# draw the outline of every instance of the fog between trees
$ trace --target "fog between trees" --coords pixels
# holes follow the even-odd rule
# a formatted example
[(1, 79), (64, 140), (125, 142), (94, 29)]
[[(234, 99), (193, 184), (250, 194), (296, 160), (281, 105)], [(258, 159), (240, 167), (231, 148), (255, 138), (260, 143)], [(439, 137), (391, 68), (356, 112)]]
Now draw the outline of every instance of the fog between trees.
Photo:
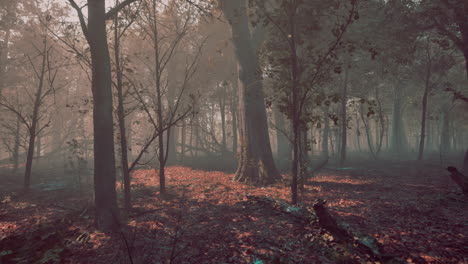
[(468, 175), (468, 3), (463, 0), (384, 1), (376, 0), (323, 1), (279, 0), (248, 0), (190, 1), (186, 0), (62, 1), (3, 0), (0, 4), (0, 156), (2, 173), (22, 183), (25, 192), (36, 189), (43, 183), (65, 185), (93, 198), (95, 224), (101, 230), (118, 230), (132, 212), (132, 174), (139, 169), (155, 169), (160, 195), (171, 195), (165, 171), (169, 166), (181, 166), (234, 173), (232, 180), (258, 187), (268, 186), (282, 182), (291, 189), (288, 202), (294, 205), (301, 201), (301, 192), (307, 182), (325, 168), (348, 168), (360, 163), (417, 161), (454, 167)]

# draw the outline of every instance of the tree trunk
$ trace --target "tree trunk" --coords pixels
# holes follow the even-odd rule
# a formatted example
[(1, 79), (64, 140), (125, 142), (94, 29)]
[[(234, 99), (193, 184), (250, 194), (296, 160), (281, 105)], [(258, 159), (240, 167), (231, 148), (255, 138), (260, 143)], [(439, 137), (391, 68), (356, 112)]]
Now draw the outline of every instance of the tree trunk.
[(277, 157), (281, 165), (282, 160), (283, 161), (290, 161), (292, 156), (290, 151), (292, 151), (290, 142), (286, 134), (285, 136), (285, 133), (287, 133), (287, 127), (285, 123), (285, 117), (280, 111), (278, 107), (274, 106), (273, 108), (273, 112), (275, 123), (276, 129)]
[(429, 90), (429, 86), (427, 83), (426, 86), (423, 97), (422, 104), (422, 109), (421, 126), (421, 130), (419, 146), (418, 160), (422, 160), (425, 146), (426, 131), (426, 127), (427, 107), (427, 102)]
[(47, 48), (47, 38), (44, 38), (43, 45), (41, 66), (40, 70), (39, 81), (35, 96), (32, 116), (31, 117), (31, 123), (28, 129), (29, 139), (25, 169), (24, 182), (24, 189), (28, 190), (30, 186), (30, 181), (32, 169), (32, 164), (34, 153), (35, 141), (37, 134), (37, 128), (40, 116), (39, 115), (40, 108), (42, 99), (42, 95), (45, 79), (47, 59), (48, 59)]
[(447, 106), (444, 106), (442, 112), (441, 128), (440, 143), (440, 151), (444, 156), (450, 152), (450, 115), (449, 110)]
[(402, 114), (402, 102), (403, 98), (402, 93), (402, 88), (400, 84), (397, 84), (394, 89), (394, 95), (392, 119), (391, 136), (391, 143), (390, 150), (395, 153), (400, 154), (406, 151), (407, 145), (406, 137), (403, 123)]
[(182, 163), (184, 162), (186, 149), (186, 121), (184, 120), (182, 120), (181, 137), (181, 145), (180, 162)]
[[(38, 134), (37, 137), (36, 144), (35, 142), (36, 148), (36, 164), (40, 163), (39, 162), (39, 160), (41, 156), (42, 142), (42, 138), (40, 134)], [(39, 122), (38, 121), (37, 126), (39, 126)]]
[[(369, 121), (366, 120), (366, 116), (364, 115), (363, 104), (361, 104), (360, 107), (360, 115), (364, 125), (366, 133), (366, 137), (368, 145), (369, 150), (373, 158), (377, 158), (376, 152), (374, 148), (371, 131)], [(376, 136), (377, 138), (377, 135)]]
[(432, 61), (430, 55), (429, 46), (427, 48), (427, 66), (425, 80), (425, 87), (423, 96), (422, 101), (422, 115), (421, 119), (420, 138), (419, 146), (418, 159), (419, 161), (423, 159), (424, 150), (425, 146), (426, 132), (426, 125), (427, 109), (427, 105), (428, 97), (430, 90), (431, 66)]
[(223, 158), (224, 158), (227, 152), (227, 145), (226, 126), (226, 86), (225, 84), (221, 84), (221, 88), (222, 88), (219, 105), (220, 107), (221, 120), (222, 138), (221, 146), (222, 148), (221, 153)]
[(118, 124), (119, 128), (120, 140), (120, 144), (121, 156), (120, 154), (124, 189), (124, 198), (125, 216), (129, 215), (131, 208), (131, 184), (130, 173), (128, 163), (128, 155), (127, 136), (126, 129), (125, 114), (123, 92), (123, 69), (121, 64), (120, 55), (120, 40), (119, 19), (117, 15), (114, 20), (114, 52), (116, 72), (116, 84), (118, 104), (117, 109)]
[(246, 0), (221, 0), (221, 7), (225, 16), (229, 21), (231, 25), (233, 42), (237, 59), (239, 63), (239, 77), (240, 81), (239, 90), (239, 108), (240, 142), (241, 146), (239, 162), (235, 178), (238, 181), (261, 186), (267, 185), (275, 182), (281, 178), (279, 173), (274, 163), (270, 143), (268, 130), (266, 110), (264, 100), (262, 76), (255, 49), (249, 27), (247, 12), (247, 5)]
[(231, 86), (232, 90), (230, 108), (232, 119), (232, 153), (237, 154), (237, 148), (238, 136), (237, 138), (238, 130), (237, 122), (238, 118), (237, 107), (235, 106), (239, 104), (239, 99), (237, 96), (237, 92), (239, 89), (239, 79), (237, 75), (238, 74), (234, 74), (232, 79), (231, 82)]
[(115, 186), (116, 178), (114, 148), (113, 125), (113, 110), (111, 78), (110, 57), (108, 48), (105, 15), (105, 0), (88, 0), (88, 39), (90, 47), (92, 63), (92, 89), (94, 102), (93, 107), (94, 143), (94, 180), (95, 202), (95, 220), (97, 227), (103, 230), (108, 231), (117, 229), (119, 216), (116, 198), (116, 191)]
[(16, 15), (16, 1), (10, 1), (10, 6), (7, 5), (5, 9), (7, 14), (3, 17), (1, 22), (4, 23), (5, 33), (3, 41), (0, 41), (0, 96), (2, 95), (2, 91), (5, 86), (4, 80), (6, 75), (6, 73), (9, 49), (9, 45), (13, 23)]
[(345, 160), (346, 162), (347, 140), (347, 91), (348, 87), (349, 69), (350, 65), (347, 61), (345, 71), (345, 77), (342, 91), (341, 96), (341, 117), (342, 121), (341, 132), (341, 138), (340, 159), (340, 166), (344, 166)]
[(235, 156), (236, 154), (237, 156), (238, 146), (238, 115), (236, 105), (238, 105), (238, 78), (237, 74), (235, 74), (235, 78), (233, 78), (231, 82), (232, 92), (232, 97), (230, 105), (230, 110), (232, 118), (232, 133), (233, 137), (232, 144), (232, 150)]
[(13, 156), (13, 162), (14, 166), (13, 171), (16, 172), (19, 166), (19, 153), (20, 141), (21, 125), (19, 117), (16, 118), (15, 131), (14, 139)]
[(328, 144), (329, 140), (330, 124), (329, 117), (328, 118), (329, 110), (329, 106), (325, 106), (324, 109), (324, 126), (322, 136), (322, 157), (328, 159), (329, 157), (329, 148)]

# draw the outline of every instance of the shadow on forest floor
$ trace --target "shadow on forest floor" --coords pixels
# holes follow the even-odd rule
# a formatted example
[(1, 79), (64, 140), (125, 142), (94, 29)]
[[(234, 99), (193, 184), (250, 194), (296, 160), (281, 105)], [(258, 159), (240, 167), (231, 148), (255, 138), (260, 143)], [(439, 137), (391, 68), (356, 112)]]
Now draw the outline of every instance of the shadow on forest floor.
[[(92, 226), (92, 198), (67, 187), (49, 190), (35, 189), (27, 194), (20, 194), (20, 182), (10, 181), (0, 187), (1, 198), (0, 211), (0, 252), (16, 257), (23, 255), (29, 262), (49, 258), (51, 263), (129, 263), (129, 254), (133, 257), (134, 263), (165, 263), (172, 259), (172, 263), (253, 263), (258, 260), (271, 263), (335, 263), (342, 261), (346, 262), (346, 257), (330, 250), (322, 241), (319, 229), (313, 225), (307, 226), (288, 216), (276, 211), (246, 203), (246, 194), (270, 197), (289, 201), (289, 188), (281, 184), (263, 188), (257, 188), (233, 182), (232, 174), (202, 171), (181, 167), (168, 167), (167, 172), (168, 195), (163, 200), (158, 193), (158, 180), (154, 170), (139, 170), (134, 172), (132, 185), (134, 209), (128, 222), (121, 233), (109, 236), (95, 230)], [(466, 261), (468, 236), (466, 225), (468, 200), (460, 195), (442, 168), (424, 163), (407, 163), (403, 166), (390, 162), (375, 162), (371, 163), (350, 164), (351, 170), (326, 169), (309, 181), (301, 195), (301, 203), (310, 207), (317, 198), (325, 198), (329, 207), (339, 222), (356, 232), (371, 235), (381, 243), (386, 253), (394, 255), (407, 262), (420, 263), (462, 263)], [(303, 238), (305, 233), (313, 233), (318, 237), (312, 242)]]

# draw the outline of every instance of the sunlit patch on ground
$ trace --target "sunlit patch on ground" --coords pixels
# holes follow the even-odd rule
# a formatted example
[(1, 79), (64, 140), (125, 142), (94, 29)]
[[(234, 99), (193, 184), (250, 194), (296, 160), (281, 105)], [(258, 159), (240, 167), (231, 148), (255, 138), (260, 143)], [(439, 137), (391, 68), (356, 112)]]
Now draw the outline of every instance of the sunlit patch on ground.
[[(157, 171), (151, 169), (135, 171), (132, 176), (133, 199), (134, 209), (129, 223), (123, 232), (128, 243), (132, 243), (134, 258), (142, 263), (163, 263), (171, 255), (174, 239), (178, 240), (176, 247), (181, 250), (176, 259), (182, 263), (222, 263), (232, 261), (236, 263), (253, 263), (256, 259), (266, 255), (278, 255), (301, 263), (327, 262), (327, 258), (304, 248), (300, 238), (304, 231), (304, 226), (283, 215), (260, 208), (248, 208), (243, 205), (248, 194), (290, 201), (290, 188), (282, 183), (260, 189), (232, 181), (233, 175), (220, 172), (206, 172), (183, 167), (170, 167), (166, 170), (168, 197), (159, 196), (159, 182)], [(300, 194), (300, 203), (310, 207), (318, 198), (326, 199), (329, 207), (340, 223), (357, 232), (374, 236), (383, 246), (384, 250), (410, 263), (463, 263), (466, 251), (467, 231), (462, 219), (468, 219), (466, 205), (450, 198), (462, 199), (450, 184), (437, 173), (408, 174), (403, 177), (399, 171), (381, 170), (375, 168), (349, 171), (325, 171), (310, 180)], [(0, 209), (0, 232), (6, 235), (21, 233), (33, 229), (41, 223), (50, 223), (56, 220), (61, 221), (68, 208), (80, 208), (87, 204), (88, 199), (65, 190), (37, 191), (22, 198), (4, 196)], [(66, 263), (120, 263), (128, 258), (125, 243), (121, 234), (109, 236), (92, 229), (92, 208), (88, 213), (72, 221), (68, 230), (73, 234)]]
[(373, 182), (369, 180), (364, 181), (364, 180), (355, 179), (351, 178), (348, 176), (342, 176), (326, 175), (322, 175), (317, 177), (316, 178), (315, 176), (314, 181), (319, 182), (325, 182), (342, 184), (359, 185), (372, 184)]

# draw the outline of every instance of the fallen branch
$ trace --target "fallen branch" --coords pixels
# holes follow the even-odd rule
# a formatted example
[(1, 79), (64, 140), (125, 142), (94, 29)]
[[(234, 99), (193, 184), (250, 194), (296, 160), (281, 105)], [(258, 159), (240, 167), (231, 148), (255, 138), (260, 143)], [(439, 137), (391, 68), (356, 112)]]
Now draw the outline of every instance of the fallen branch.
[(381, 247), (377, 241), (373, 237), (365, 236), (358, 237), (340, 226), (325, 206), (326, 201), (320, 199), (314, 204), (312, 209), (305, 207), (295, 207), (290, 205), (285, 202), (266, 197), (262, 197), (250, 195), (247, 195), (247, 200), (250, 202), (260, 203), (267, 206), (298, 219), (307, 224), (311, 224), (317, 219), (320, 226), (331, 234), (335, 238), (340, 241), (347, 244), (361, 254), (368, 256), (374, 260), (379, 261), (387, 261), (392, 259), (395, 257), (388, 255), (381, 254)]

